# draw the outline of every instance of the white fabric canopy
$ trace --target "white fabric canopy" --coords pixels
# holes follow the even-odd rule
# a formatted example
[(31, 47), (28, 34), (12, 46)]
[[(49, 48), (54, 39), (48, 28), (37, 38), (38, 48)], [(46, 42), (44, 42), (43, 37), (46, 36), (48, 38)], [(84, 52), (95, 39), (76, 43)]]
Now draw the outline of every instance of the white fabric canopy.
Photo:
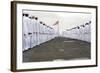
[(23, 39), (23, 50), (28, 50), (29, 47), (30, 49), (30, 40), (28, 35), (28, 31), (29, 31), (27, 27), (28, 27), (29, 22), (29, 18), (24, 16), (23, 17), (23, 37), (22, 35)]

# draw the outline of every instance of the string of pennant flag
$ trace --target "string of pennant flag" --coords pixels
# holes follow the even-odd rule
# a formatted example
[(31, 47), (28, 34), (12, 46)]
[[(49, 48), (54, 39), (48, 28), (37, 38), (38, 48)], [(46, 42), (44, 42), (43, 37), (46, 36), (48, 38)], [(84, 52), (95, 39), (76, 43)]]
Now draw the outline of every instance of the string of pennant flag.
[[(54, 28), (51, 27), (47, 25), (43, 22), (38, 19), (38, 17), (33, 16), (29, 16), (29, 14), (24, 14), (23, 12), (23, 52), (25, 50), (29, 50), (27, 49), (32, 48), (38, 45), (40, 45), (40, 44), (48, 41), (55, 38), (57, 35), (55, 34), (57, 34), (54, 29)], [(52, 25), (56, 25), (60, 22), (57, 21)]]
[(76, 39), (88, 42), (91, 42), (91, 21), (86, 22), (85, 24), (78, 26), (68, 29), (65, 29), (67, 30), (63, 32), (63, 36), (69, 38)]

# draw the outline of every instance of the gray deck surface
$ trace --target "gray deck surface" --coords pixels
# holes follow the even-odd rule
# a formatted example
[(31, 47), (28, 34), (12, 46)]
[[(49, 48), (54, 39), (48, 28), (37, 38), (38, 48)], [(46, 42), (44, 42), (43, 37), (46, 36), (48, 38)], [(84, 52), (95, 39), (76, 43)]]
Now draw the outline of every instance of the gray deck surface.
[(88, 59), (92, 58), (91, 57), (90, 52), (91, 51), (90, 46), (91, 44), (90, 43), (78, 40), (72, 39), (61, 37), (57, 37), (47, 42), (43, 43), (28, 50), (23, 52), (23, 62), (35, 62), (48, 61), (52, 61), (58, 59), (67, 60), (80, 59), (85, 59), (83, 58)]

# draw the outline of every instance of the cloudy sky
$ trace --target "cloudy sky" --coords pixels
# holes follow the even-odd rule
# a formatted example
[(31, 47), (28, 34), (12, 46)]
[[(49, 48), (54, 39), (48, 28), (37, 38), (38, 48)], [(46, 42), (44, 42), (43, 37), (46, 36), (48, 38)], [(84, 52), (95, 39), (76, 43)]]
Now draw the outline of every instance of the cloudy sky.
[[(27, 13), (31, 16), (35, 16), (39, 18), (39, 20), (45, 22), (43, 23), (47, 23), (45, 24), (52, 27), (57, 31), (59, 26), (59, 31), (61, 34), (64, 30), (72, 28), (76, 26), (81, 25), (89, 21), (90, 19), (91, 21), (91, 13), (81, 13), (77, 12), (79, 13), (75, 12), (54, 12), (50, 11), (52, 12), (46, 11), (33, 11), (35, 10), (32, 11), (24, 10), (23, 13)], [(57, 25), (53, 26), (53, 24), (57, 21), (59, 21), (59, 25)]]

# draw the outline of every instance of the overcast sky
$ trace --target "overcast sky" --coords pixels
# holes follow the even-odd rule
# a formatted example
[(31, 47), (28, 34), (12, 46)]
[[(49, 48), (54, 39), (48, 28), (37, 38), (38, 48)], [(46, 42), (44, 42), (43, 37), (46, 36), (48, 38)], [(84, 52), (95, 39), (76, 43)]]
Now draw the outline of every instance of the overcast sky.
[(55, 12), (41, 11), (24, 11), (22, 12), (30, 14), (30, 17), (32, 15), (38, 17), (40, 21), (44, 21), (42, 22), (47, 23), (45, 24), (52, 27), (56, 30), (58, 30), (57, 27), (58, 29), (58, 25), (54, 26), (52, 25), (57, 21), (59, 21), (59, 30), (61, 34), (63, 30), (64, 32), (64, 30), (72, 28), (76, 26), (81, 25), (91, 20), (91, 13), (84, 13), (70, 12)]

